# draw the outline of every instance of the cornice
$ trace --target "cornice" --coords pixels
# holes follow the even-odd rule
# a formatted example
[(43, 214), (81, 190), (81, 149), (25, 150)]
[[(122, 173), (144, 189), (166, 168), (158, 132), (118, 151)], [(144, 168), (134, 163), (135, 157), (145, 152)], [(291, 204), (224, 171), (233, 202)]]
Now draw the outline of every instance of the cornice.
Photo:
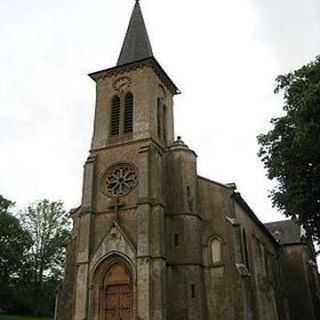
[(133, 139), (128, 141), (122, 142), (118, 142), (106, 145), (102, 147), (98, 148), (91, 148), (89, 151), (91, 154), (94, 153), (105, 150), (110, 149), (117, 148), (129, 145), (140, 143), (148, 143), (146, 142), (152, 143), (156, 150), (161, 154), (165, 153), (168, 149), (167, 147), (163, 146), (156, 140), (151, 137), (147, 137), (149, 138)]
[(119, 66), (114, 67), (99, 71), (89, 74), (90, 78), (97, 82), (98, 80), (108, 78), (113, 76), (122, 74), (139, 69), (146, 67), (150, 67), (155, 73), (161, 81), (165, 84), (167, 88), (173, 95), (180, 94), (180, 91), (158, 62), (154, 57), (151, 57), (131, 63), (130, 63)]

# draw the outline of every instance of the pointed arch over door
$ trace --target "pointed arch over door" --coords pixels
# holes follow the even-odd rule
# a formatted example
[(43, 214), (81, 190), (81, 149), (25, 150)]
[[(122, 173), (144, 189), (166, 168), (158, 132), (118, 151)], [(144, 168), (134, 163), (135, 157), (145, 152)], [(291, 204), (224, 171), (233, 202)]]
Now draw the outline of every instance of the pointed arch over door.
[(133, 308), (133, 295), (132, 278), (129, 270), (125, 264), (120, 261), (118, 261), (111, 265), (106, 274), (104, 278), (103, 285), (100, 295), (101, 300), (102, 308), (100, 306), (100, 319), (107, 320), (132, 320)]
[(110, 256), (99, 263), (95, 269), (94, 273), (91, 280), (91, 300), (89, 309), (90, 319), (95, 320), (131, 320), (135, 319), (136, 313), (135, 299), (136, 293), (136, 289), (134, 285), (135, 281), (135, 275), (132, 264), (126, 259), (116, 254)]

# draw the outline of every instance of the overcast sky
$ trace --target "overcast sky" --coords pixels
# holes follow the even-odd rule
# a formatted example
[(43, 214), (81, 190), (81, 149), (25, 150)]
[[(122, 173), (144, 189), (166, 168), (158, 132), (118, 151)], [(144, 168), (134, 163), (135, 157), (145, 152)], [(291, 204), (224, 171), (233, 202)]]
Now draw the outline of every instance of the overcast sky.
[[(175, 115), (176, 135), (181, 135), (186, 143), (198, 153), (198, 174), (223, 183), (235, 182), (243, 196), (263, 221), (277, 220), (281, 217), (271, 205), (267, 192), (272, 186), (265, 176), (265, 171), (257, 156), (258, 149), (256, 135), (268, 131), (270, 118), (281, 114), (281, 98), (273, 95), (274, 79), (278, 74), (288, 72), (312, 60), (320, 51), (320, 0), (226, 0), (220, 1), (140, 0), (154, 51), (156, 57), (184, 94), (175, 98)], [(94, 82), (87, 77), (88, 73), (114, 66), (118, 57), (133, 5), (134, 0), (0, 0), (0, 69), (1, 73), (0, 92), (0, 194), (16, 202), (19, 209), (33, 201), (46, 197), (53, 200), (62, 199), (68, 209), (80, 204), (82, 180), (82, 167), (87, 156), (92, 133), (95, 93)]]

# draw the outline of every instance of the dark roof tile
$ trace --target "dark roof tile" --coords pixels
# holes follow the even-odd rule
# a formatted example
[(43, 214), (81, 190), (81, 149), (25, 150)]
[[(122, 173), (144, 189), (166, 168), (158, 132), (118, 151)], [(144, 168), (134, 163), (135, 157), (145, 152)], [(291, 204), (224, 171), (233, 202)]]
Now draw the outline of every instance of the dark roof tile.
[(152, 48), (144, 21), (139, 1), (136, 1), (131, 17), (126, 35), (123, 44), (119, 58), (117, 64), (118, 66), (130, 63), (154, 56), (153, 55)]
[(286, 245), (284, 244), (289, 244), (300, 243), (301, 241), (301, 227), (293, 222), (292, 220), (283, 220), (285, 221), (280, 221), (276, 222), (268, 223), (265, 224), (266, 227), (276, 240), (281, 244)]

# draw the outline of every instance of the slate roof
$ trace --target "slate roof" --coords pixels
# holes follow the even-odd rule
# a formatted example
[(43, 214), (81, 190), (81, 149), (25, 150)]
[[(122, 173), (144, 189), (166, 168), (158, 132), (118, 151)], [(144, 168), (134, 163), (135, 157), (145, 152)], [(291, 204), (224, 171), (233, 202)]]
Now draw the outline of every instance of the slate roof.
[(285, 221), (280, 221), (276, 222), (268, 223), (265, 224), (266, 227), (273, 236), (280, 244), (285, 245), (290, 244), (301, 243), (301, 228), (291, 220), (283, 220)]
[(275, 238), (272, 235), (266, 226), (262, 223), (248, 204), (242, 197), (240, 193), (238, 192), (233, 192), (232, 196), (237, 202), (247, 213), (256, 224), (260, 227), (262, 232), (264, 232), (267, 237), (277, 246), (279, 244)]
[(140, 1), (136, 1), (131, 17), (126, 35), (123, 44), (117, 64), (117, 66), (124, 65), (130, 63), (148, 58), (153, 56), (151, 44), (148, 35), (141, 9), (139, 2)]

